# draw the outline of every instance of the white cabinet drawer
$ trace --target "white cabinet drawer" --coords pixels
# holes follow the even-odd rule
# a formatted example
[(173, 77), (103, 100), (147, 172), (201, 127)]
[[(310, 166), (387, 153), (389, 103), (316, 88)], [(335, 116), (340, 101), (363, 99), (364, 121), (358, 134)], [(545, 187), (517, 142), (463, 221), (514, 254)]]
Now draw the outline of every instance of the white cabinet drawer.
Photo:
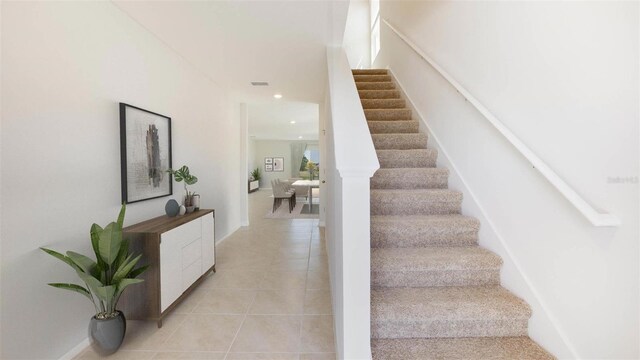
[(182, 292), (186, 291), (202, 274), (202, 263), (200, 259), (198, 259), (192, 264), (182, 270)]
[(199, 238), (194, 240), (182, 248), (182, 268), (184, 269), (188, 267), (196, 261), (201, 259), (201, 251), (202, 253), (201, 244), (201, 239)]
[(162, 241), (171, 241), (169, 242), (177, 241), (185, 245), (196, 239), (201, 238), (201, 219), (199, 218), (184, 224), (176, 228), (162, 234)]

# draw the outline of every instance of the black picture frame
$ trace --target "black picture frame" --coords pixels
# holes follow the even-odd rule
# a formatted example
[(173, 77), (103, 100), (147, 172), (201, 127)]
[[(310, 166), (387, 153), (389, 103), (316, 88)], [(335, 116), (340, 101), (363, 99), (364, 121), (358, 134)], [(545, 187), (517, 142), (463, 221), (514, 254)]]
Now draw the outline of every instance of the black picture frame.
[(124, 103), (119, 103), (120, 121), (121, 188), (121, 202), (129, 204), (152, 199), (173, 195), (172, 176), (165, 171), (172, 168), (171, 118), (157, 113)]

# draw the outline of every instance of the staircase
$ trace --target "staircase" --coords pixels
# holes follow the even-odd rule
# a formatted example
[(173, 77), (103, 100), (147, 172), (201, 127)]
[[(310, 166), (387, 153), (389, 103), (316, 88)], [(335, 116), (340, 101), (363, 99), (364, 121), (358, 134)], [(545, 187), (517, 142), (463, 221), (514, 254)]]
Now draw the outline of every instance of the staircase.
[(448, 169), (436, 168), (437, 151), (427, 148), (427, 135), (419, 131), (419, 123), (414, 119), (386, 70), (352, 70), (381, 167), (371, 179), (371, 342), (373, 359), (554, 359), (551, 355), (527, 337), (527, 327), (531, 312), (528, 305), (501, 286), (499, 274), (502, 261), (497, 255), (478, 246), (479, 220), (461, 214), (462, 193), (448, 189)]

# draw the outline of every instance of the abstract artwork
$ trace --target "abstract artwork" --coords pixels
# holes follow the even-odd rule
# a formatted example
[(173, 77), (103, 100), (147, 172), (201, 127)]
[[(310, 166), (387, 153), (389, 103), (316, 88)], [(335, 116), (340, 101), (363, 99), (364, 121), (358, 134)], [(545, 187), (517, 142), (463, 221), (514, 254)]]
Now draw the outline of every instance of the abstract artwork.
[(283, 172), (284, 170), (284, 158), (282, 157), (274, 157), (273, 160), (273, 171), (276, 172)]
[(171, 118), (120, 102), (120, 129), (122, 202), (130, 203), (172, 195), (172, 185), (171, 176), (166, 171), (171, 168)]

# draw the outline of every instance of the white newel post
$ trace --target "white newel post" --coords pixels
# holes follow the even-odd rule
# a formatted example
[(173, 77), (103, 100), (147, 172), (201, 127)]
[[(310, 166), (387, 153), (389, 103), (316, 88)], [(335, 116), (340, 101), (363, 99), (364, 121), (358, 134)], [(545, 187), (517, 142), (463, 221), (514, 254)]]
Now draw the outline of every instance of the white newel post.
[(345, 339), (343, 353), (344, 359), (371, 359), (370, 340), (370, 223), (369, 182), (371, 174), (356, 176), (342, 177), (342, 225), (343, 282), (342, 286), (343, 302), (343, 326)]

